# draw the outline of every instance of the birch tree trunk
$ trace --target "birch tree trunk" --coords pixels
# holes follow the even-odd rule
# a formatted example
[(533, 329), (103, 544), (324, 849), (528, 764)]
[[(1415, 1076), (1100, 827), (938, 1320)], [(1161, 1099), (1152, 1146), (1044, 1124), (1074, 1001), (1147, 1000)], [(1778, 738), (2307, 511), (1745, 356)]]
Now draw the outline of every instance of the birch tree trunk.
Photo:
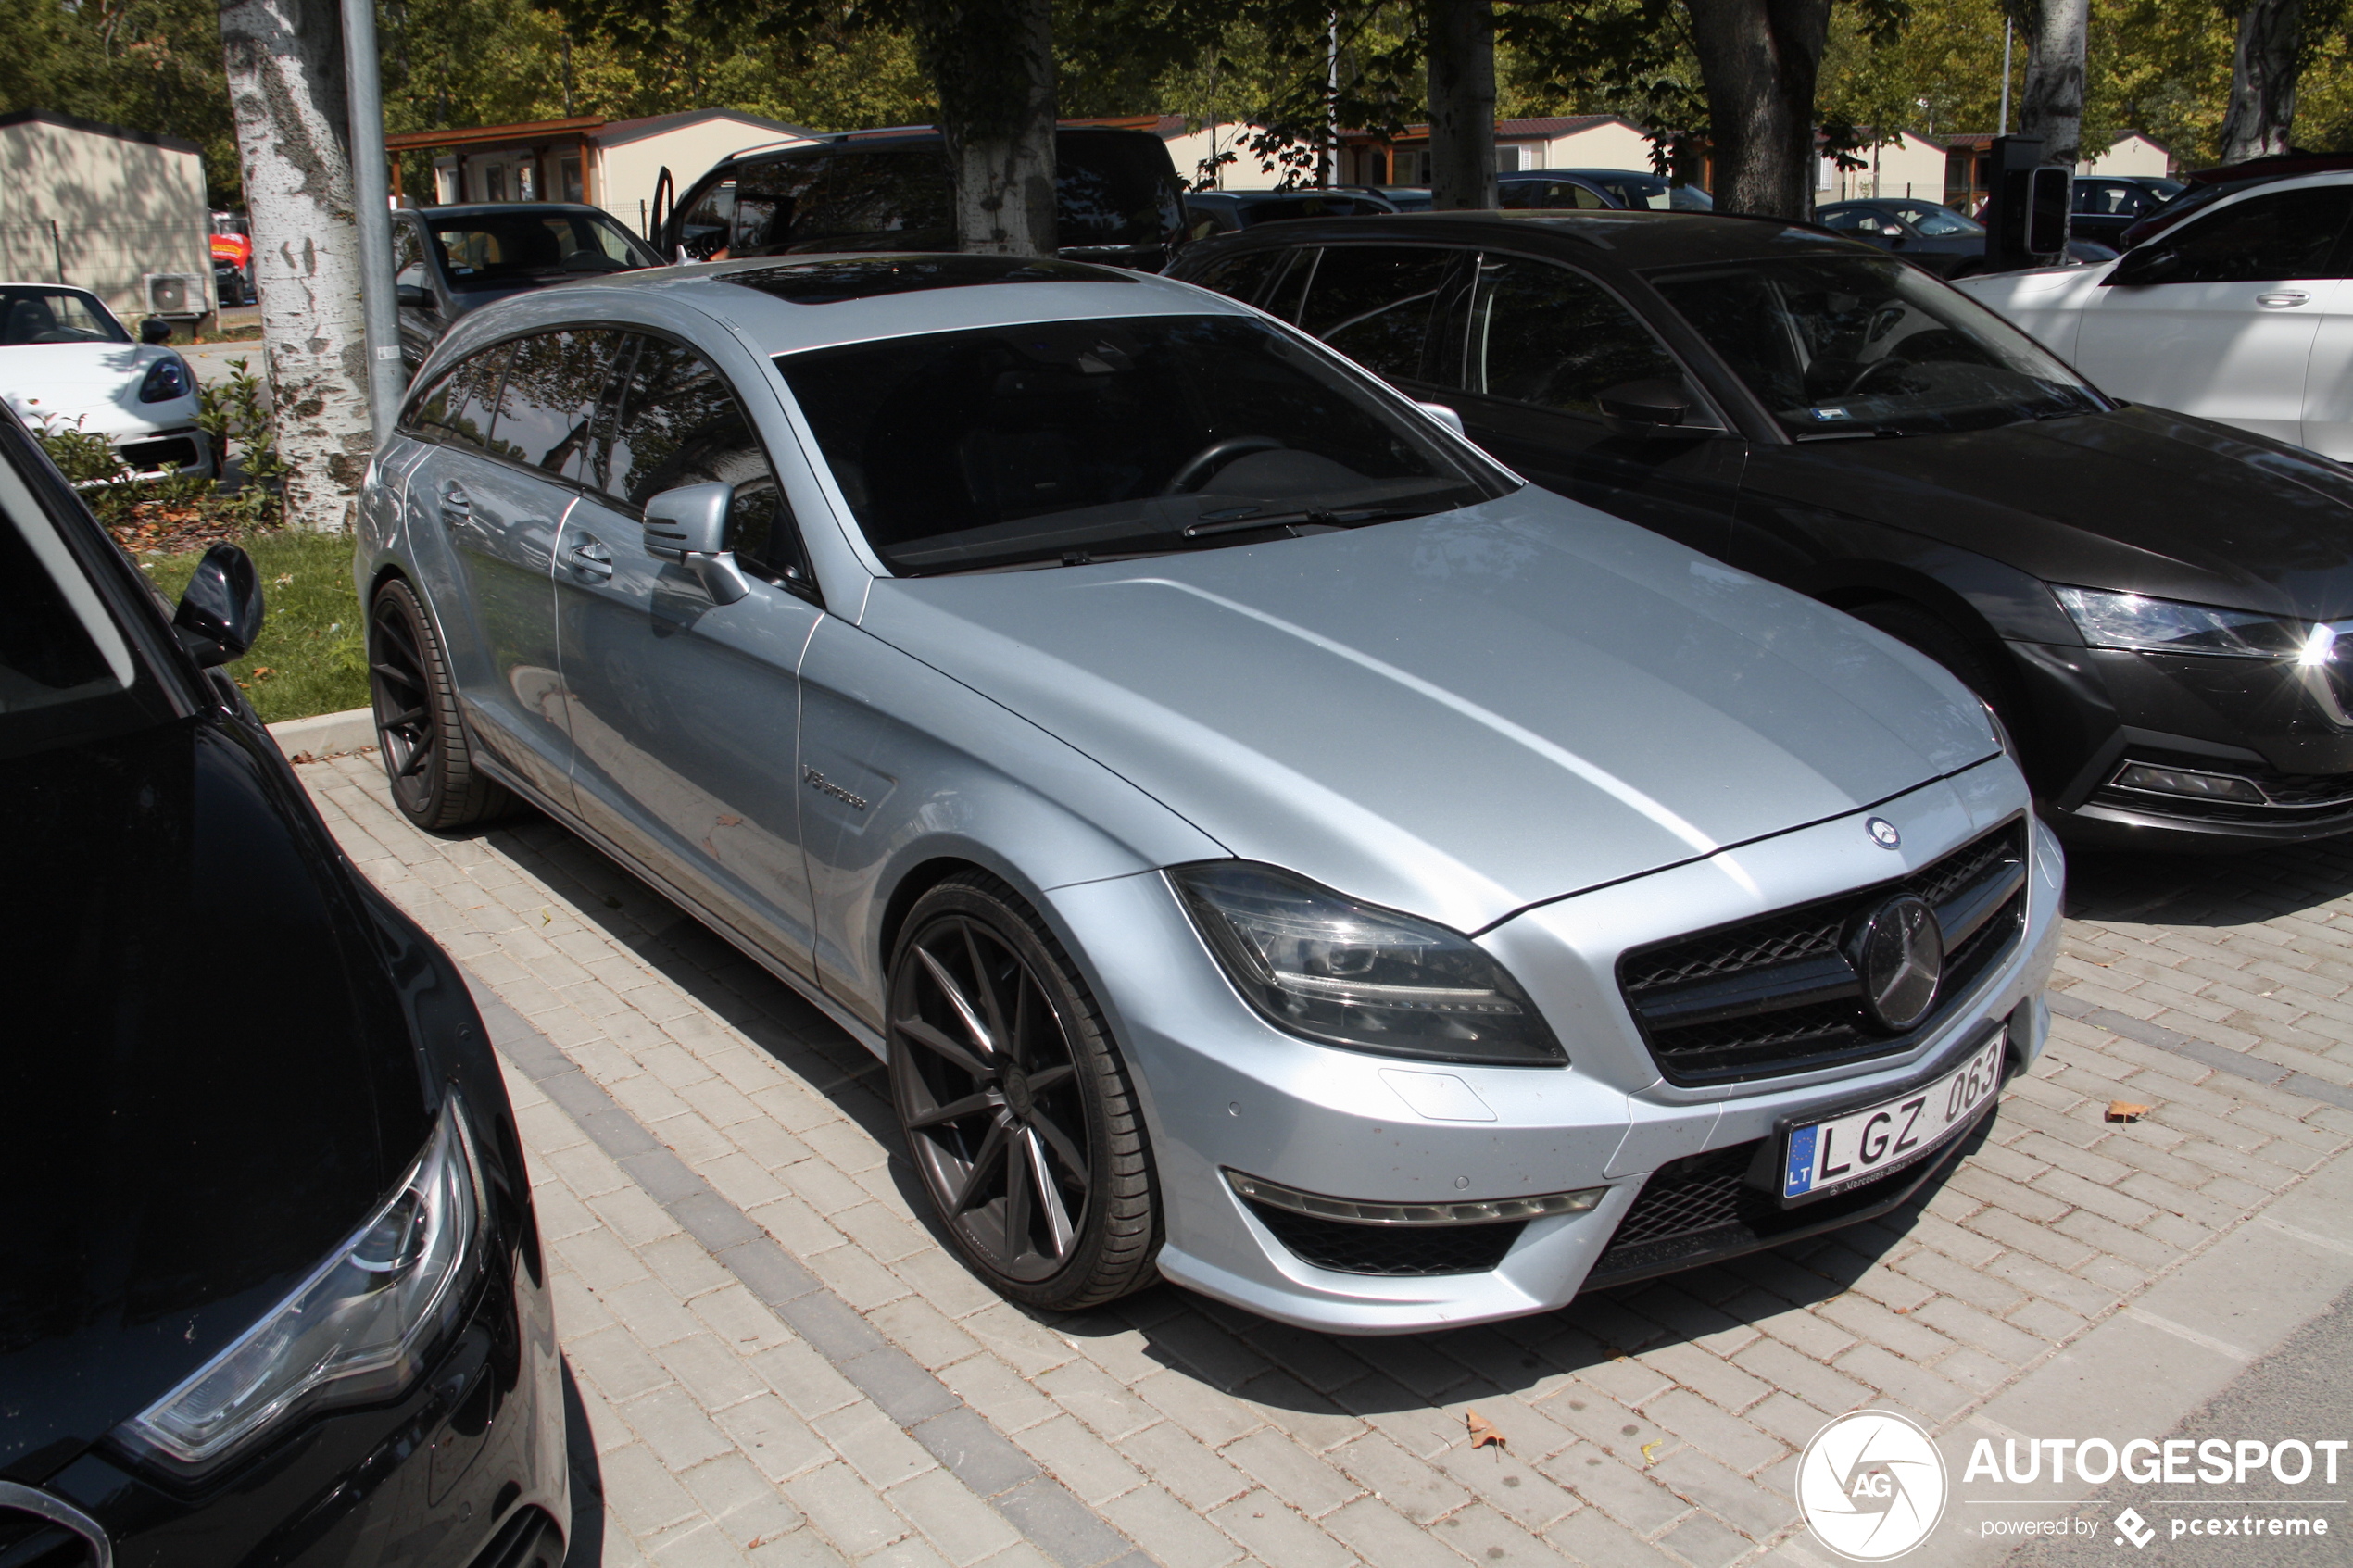
[(1428, 88), (1430, 110), (1430, 147), (1433, 207), (1440, 210), (1484, 210), (1498, 206), (1495, 144), (1494, 16), (1492, 0), (1428, 0)]
[(955, 216), (961, 246), (964, 251), (1019, 256), (1051, 256), (1056, 245), (1056, 90), (1051, 32), (1051, 0), (926, 0), (915, 12), (916, 39), (922, 61), (939, 95), (940, 124), (953, 169)]
[(2080, 163), (2085, 83), (2088, 0), (2031, 0), (2028, 20), (2029, 50), (2020, 107), (2020, 134), (2043, 137), (2045, 162), (2073, 167)]
[(2289, 152), (2298, 80), (2303, 0), (2252, 0), (2239, 19), (2229, 106), (2221, 132), (2221, 162), (2228, 164)]
[(263, 348), (280, 452), (290, 464), (284, 495), (286, 520), (296, 527), (330, 531), (343, 526), (373, 447), (339, 14), (333, 0), (229, 0), (219, 11), (228, 84), (252, 230), (252, 268), (262, 316)]
[(1709, 109), (1716, 205), (1721, 210), (1804, 220), (1811, 217), (1816, 157), (1814, 115), (1816, 88), (1829, 31), (1831, 0), (1686, 0)]

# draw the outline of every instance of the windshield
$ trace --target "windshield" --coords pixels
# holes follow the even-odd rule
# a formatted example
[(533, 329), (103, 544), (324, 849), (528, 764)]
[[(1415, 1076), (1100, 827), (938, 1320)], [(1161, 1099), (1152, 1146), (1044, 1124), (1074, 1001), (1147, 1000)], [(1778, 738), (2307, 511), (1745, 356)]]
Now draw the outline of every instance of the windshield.
[(918, 336), (779, 356), (777, 361), (867, 539), (893, 572), (907, 575), (1086, 561), (1252, 542), (1468, 506), (1504, 493), (1497, 480), (1473, 469), (1322, 355), (1263, 321), (1228, 317), (1152, 317), (1016, 326)]
[(2102, 409), (2106, 404), (2063, 365), (1996, 315), (1905, 261), (1873, 257), (1816, 256), (1651, 275), (1654, 285), (1713, 347), (1796, 439), (1969, 430)]
[(609, 272), (661, 264), (656, 257), (604, 214), (521, 211), (432, 220), (430, 231), (449, 282), (456, 291), (516, 288), (584, 273)]
[(121, 344), (131, 342), (128, 334), (111, 314), (90, 296), (78, 291), (11, 285), (0, 288), (0, 346), (98, 342)]
[(1941, 205), (1921, 204), (1896, 207), (1894, 210), (1924, 237), (1933, 238), (1984, 234), (1983, 227), (1971, 219)]

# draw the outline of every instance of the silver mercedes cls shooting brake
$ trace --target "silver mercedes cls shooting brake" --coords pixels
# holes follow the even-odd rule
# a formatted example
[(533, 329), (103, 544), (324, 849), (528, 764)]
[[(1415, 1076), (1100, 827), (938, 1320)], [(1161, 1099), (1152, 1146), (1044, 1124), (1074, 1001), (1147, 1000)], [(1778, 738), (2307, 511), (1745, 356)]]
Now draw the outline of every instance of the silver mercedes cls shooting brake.
[(2042, 1049), (2063, 864), (1987, 711), (1939, 668), (1855, 621), (1520, 480), (1335, 352), (1243, 306), (1180, 283), (1075, 263), (950, 255), (758, 258), (585, 282), (472, 314), (435, 348), (368, 478), (354, 569), (370, 617), (376, 713), (394, 798), (422, 827), (447, 831), (527, 799), (691, 909), (885, 1060), (911, 1160), (948, 1242), (1000, 1292), (1035, 1308), (1073, 1310), (1165, 1278), (1282, 1321), (1345, 1332), (1408, 1331), (1546, 1310), (1580, 1293), (1847, 1224), (1906, 1200), (1985, 1123), (2001, 1082)]

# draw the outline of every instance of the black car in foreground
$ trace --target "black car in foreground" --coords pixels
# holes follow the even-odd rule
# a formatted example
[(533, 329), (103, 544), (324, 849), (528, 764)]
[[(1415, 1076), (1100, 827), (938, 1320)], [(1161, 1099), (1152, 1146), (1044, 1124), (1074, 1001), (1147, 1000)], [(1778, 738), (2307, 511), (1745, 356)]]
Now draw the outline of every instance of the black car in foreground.
[(1990, 311), (1914, 266), (1818, 229), (1760, 219), (1661, 212), (1403, 215), (1284, 224), (1189, 248), (1171, 274), (1249, 301), (1326, 341), (1419, 399), (1455, 409), (1470, 437), (1530, 480), (1690, 544), (1718, 559), (1836, 605), (1941, 662), (1984, 697), (2010, 729), (2044, 810), (2077, 843), (2224, 849), (2353, 831), (2353, 649), (2335, 641), (2353, 629), (2353, 471), (2302, 449), (2214, 423), (2111, 399)]
[(343, 859), (284, 760), (229, 681), (205, 672), (247, 646), (262, 608), (251, 561), (222, 545), (201, 564), (174, 618), (106, 536), (12, 415), (0, 409), (0, 807), (9, 825), (4, 943), (13, 1024), (0, 1043), (0, 1103), (10, 1110), (0, 1149), (0, 1562), (30, 1568), (208, 1568), (238, 1562), (303, 1568), (556, 1568), (569, 1523), (560, 1363), (522, 1152), (497, 1064), (459, 972)]
[(663, 264), (655, 251), (599, 208), (577, 203), (510, 202), (402, 208), (393, 214), (394, 267), (404, 367), (412, 375), (435, 343), (460, 317), (493, 301), (557, 283)]

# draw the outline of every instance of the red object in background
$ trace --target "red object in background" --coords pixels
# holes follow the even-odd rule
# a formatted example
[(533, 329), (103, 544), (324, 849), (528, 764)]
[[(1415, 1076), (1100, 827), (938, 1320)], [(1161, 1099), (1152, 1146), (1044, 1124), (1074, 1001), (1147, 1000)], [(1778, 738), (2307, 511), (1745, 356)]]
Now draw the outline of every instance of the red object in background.
[(251, 240), (245, 235), (216, 232), (209, 236), (210, 253), (213, 260), (230, 262), (241, 268), (249, 264), (251, 254)]

